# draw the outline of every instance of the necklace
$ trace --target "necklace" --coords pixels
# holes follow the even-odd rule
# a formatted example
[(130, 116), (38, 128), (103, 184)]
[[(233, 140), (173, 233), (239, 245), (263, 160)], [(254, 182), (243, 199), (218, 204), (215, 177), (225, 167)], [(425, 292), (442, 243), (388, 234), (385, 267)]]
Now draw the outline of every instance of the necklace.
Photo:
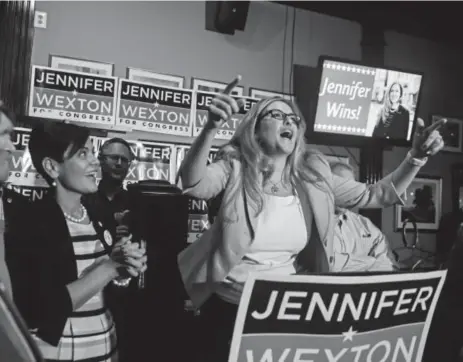
[[(276, 182), (272, 182), (269, 178), (268, 182), (271, 184), (270, 190), (273, 194), (277, 193), (281, 190), (279, 189), (284, 188), (283, 185), (283, 178), (281, 178), (280, 181)], [(280, 187), (281, 184), (281, 188)]]
[(75, 223), (80, 223), (84, 221), (87, 216), (87, 212), (86, 208), (82, 205), (80, 205), (80, 208), (82, 213), (81, 217), (77, 218), (74, 217), (63, 210), (64, 215), (66, 219)]
[(279, 192), (280, 189), (278, 185), (282, 183), (281, 179), (278, 183), (274, 183), (270, 181), (270, 182), (272, 185), (270, 189), (272, 193), (276, 193)]

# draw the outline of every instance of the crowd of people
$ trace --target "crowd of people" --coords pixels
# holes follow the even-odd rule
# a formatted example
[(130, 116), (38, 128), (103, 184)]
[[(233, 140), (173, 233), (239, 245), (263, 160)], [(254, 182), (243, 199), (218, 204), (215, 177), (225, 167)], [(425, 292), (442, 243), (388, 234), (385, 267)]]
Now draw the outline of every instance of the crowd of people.
[[(394, 171), (375, 184), (369, 185), (356, 181), (350, 167), (344, 164), (329, 164), (322, 154), (308, 147), (305, 138), (306, 123), (295, 102), (279, 97), (260, 100), (246, 115), (231, 140), (222, 147), (213, 163), (207, 165), (208, 156), (217, 130), (243, 105), (230, 95), (241, 78), (237, 77), (210, 103), (208, 123), (192, 145), (179, 170), (178, 183), (184, 194), (209, 201), (211, 227), (196, 241), (178, 255), (178, 266), (185, 290), (195, 307), (201, 311), (202, 332), (207, 334), (200, 361), (218, 362), (227, 360), (236, 313), (245, 282), (251, 273), (278, 275), (363, 271), (395, 271), (397, 267), (384, 234), (367, 219), (357, 214), (355, 209), (369, 207), (386, 207), (404, 202), (401, 197), (427, 159), (442, 150), (443, 141), (438, 131), (445, 119), (425, 128), (423, 120), (418, 119), (412, 146), (405, 159)], [(64, 123), (44, 122), (34, 128), (30, 136), (29, 149), (34, 167), (51, 187), (42, 200), (30, 202), (7, 187), (9, 156), (14, 148), (11, 139), (15, 118), (4, 106), (0, 110), (0, 171), (4, 220), (0, 248), (0, 278), (27, 324), (45, 359), (52, 361), (115, 361), (118, 355), (117, 338), (123, 344), (128, 328), (123, 316), (123, 301), (111, 301), (113, 289), (128, 287), (147, 267), (146, 251), (142, 245), (131, 241), (130, 200), (122, 185), (134, 156), (128, 143), (120, 138), (108, 140), (96, 156), (93, 151), (87, 128)], [(98, 186), (96, 176), (101, 166), (102, 179)], [(130, 361), (130, 356), (121, 355), (119, 360)], [(118, 320), (115, 326), (112, 311)]]

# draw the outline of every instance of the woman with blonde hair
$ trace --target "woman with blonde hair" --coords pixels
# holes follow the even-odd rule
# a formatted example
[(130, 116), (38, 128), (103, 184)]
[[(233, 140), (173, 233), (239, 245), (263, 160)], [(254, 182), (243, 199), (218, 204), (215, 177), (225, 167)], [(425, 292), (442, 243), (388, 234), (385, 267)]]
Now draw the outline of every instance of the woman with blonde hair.
[(179, 170), (179, 184), (187, 195), (206, 200), (212, 199), (223, 191), (223, 198), (216, 218), (210, 229), (178, 256), (178, 264), (185, 288), (194, 305), (201, 310), (207, 332), (207, 352), (202, 361), (226, 362), (235, 318), (244, 283), (251, 273), (287, 275), (304, 272), (329, 272), (334, 265), (333, 234), (335, 219), (335, 205), (343, 208), (364, 207), (383, 207), (402, 202), (400, 196), (410, 184), (428, 156), (437, 153), (443, 146), (442, 138), (436, 129), (446, 121), (440, 121), (425, 130), (421, 119), (414, 139), (413, 146), (406, 159), (397, 169), (374, 185), (368, 185), (333, 175), (328, 162), (321, 154), (310, 150), (304, 142), (305, 123), (296, 105), (280, 97), (261, 100), (246, 114), (232, 139), (221, 149), (214, 162), (207, 167), (207, 158), (217, 129), (234, 114), (238, 112), (241, 104), (228, 95), (240, 80), (238, 76), (223, 92), (214, 98), (209, 108), (209, 119), (204, 129), (194, 142)]
[(410, 112), (401, 104), (404, 96), (404, 90), (402, 85), (398, 82), (393, 82), (388, 89), (384, 98), (384, 104), (379, 115), (377, 123), (373, 132), (373, 136), (376, 137), (396, 139), (406, 139), (410, 122)]

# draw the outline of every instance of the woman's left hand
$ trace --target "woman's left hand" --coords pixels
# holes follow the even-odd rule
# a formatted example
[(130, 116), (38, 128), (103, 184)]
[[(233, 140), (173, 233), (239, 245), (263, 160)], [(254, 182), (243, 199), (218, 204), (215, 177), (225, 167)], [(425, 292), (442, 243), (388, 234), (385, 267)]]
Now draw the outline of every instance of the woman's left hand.
[(127, 269), (130, 269), (138, 275), (146, 271), (147, 267), (147, 261), (146, 248), (138, 243), (128, 243), (123, 245), (121, 249), (122, 253), (124, 257), (124, 261), (123, 263)]
[(425, 128), (424, 121), (420, 118), (418, 118), (413, 138), (412, 148), (411, 152), (413, 158), (422, 158), (434, 155), (438, 153), (444, 146), (444, 142), (441, 135), (438, 130), (440, 128), (445, 125), (447, 121), (446, 119), (442, 119)]

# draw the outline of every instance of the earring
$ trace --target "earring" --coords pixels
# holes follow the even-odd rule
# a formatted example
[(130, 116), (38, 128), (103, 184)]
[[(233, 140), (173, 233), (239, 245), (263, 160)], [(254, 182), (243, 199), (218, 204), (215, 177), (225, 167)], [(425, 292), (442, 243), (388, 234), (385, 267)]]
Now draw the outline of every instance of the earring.
[(54, 180), (52, 183), (52, 187), (56, 187), (56, 183)]

